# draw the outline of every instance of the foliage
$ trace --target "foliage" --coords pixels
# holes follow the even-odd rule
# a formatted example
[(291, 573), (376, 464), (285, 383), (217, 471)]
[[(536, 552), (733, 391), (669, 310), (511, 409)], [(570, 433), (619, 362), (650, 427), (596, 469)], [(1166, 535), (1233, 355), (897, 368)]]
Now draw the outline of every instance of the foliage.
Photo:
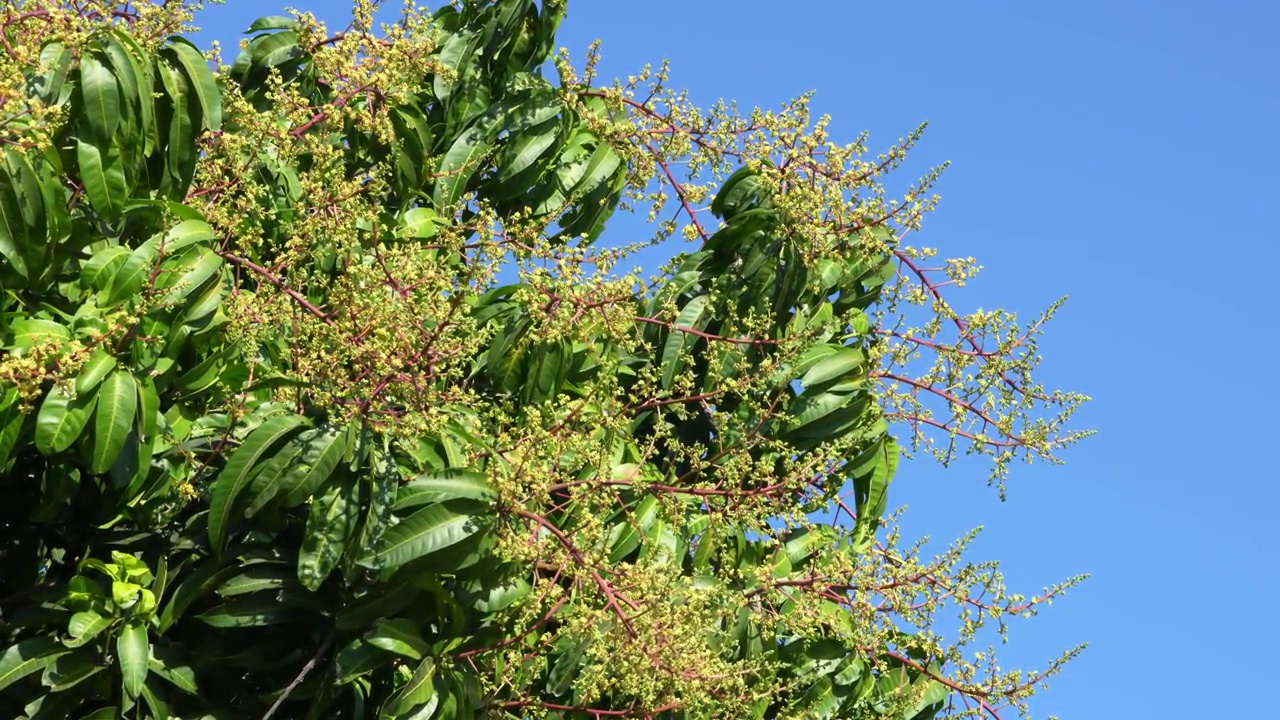
[[(889, 717), (920, 720), (1017, 708), (1074, 650), (1038, 673), (1002, 671), (988, 651), (967, 650), (1075, 581), (1030, 599), (1006, 593), (995, 566), (962, 561), (966, 538), (934, 559), (898, 543), (886, 497), (904, 447), (948, 461), (963, 449), (989, 456), (1002, 491), (1006, 466), (1019, 457), (1046, 459), (1083, 435), (1066, 425), (1082, 396), (1043, 390), (1033, 378), (1041, 319), (1022, 327), (1009, 312), (957, 314), (942, 293), (977, 270), (970, 259), (932, 269), (902, 238), (933, 205), (934, 171), (895, 200), (884, 183), (920, 134), (873, 158), (864, 140), (837, 146), (801, 99), (778, 111), (701, 110), (667, 87), (665, 67), (608, 87), (594, 82), (595, 48), (581, 71), (552, 50), (564, 0), (472, 0), (375, 28), (373, 2), (358, 0), (350, 27), (333, 34), (307, 13), (257, 20), (230, 66), (185, 41), (190, 3), (4, 2), (0, 119), (0, 472), (0, 715), (29, 718)], [(601, 233), (619, 206), (652, 220), (654, 238), (608, 246)], [(688, 241), (663, 273), (647, 279), (624, 265), (637, 250)]]

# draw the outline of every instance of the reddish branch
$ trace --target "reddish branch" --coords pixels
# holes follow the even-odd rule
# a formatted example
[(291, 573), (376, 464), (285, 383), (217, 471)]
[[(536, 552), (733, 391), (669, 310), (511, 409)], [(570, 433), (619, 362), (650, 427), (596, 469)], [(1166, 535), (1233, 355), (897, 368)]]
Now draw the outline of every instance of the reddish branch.
[(302, 308), (328, 325), (332, 326), (336, 323), (329, 315), (313, 304), (303, 295), (287, 285), (285, 281), (267, 269), (247, 259), (229, 252), (217, 251), (217, 254), (229, 262), (253, 272), (269, 282), (290, 297)]

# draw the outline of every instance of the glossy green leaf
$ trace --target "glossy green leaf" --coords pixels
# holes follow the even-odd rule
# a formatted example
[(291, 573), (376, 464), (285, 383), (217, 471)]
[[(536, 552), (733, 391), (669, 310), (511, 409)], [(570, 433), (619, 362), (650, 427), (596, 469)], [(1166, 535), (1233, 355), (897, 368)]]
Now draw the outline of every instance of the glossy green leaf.
[(220, 550), (224, 543), (228, 524), (233, 517), (233, 506), (251, 478), (251, 472), (260, 460), (295, 432), (309, 423), (308, 419), (294, 415), (286, 415), (269, 420), (249, 434), (231, 456), (213, 484), (208, 521), (208, 534), (213, 547)]
[(315, 591), (333, 570), (354, 536), (360, 514), (359, 487), (353, 479), (344, 479), (344, 481), (332, 483), (326, 491), (312, 501), (310, 513), (307, 520), (304, 540), (299, 555), (297, 570), (298, 578), (305, 588)]
[(132, 373), (125, 369), (118, 369), (107, 376), (96, 393), (97, 403), (94, 427), (94, 434), (90, 465), (90, 471), (98, 475), (107, 472), (120, 455), (134, 422), (137, 408), (137, 387)]
[(174, 36), (170, 39), (165, 47), (175, 58), (185, 73), (191, 87), (198, 99), (201, 110), (201, 118), (204, 129), (216, 132), (222, 128), (222, 104), (221, 95), (207, 60), (193, 44), (184, 38)]
[(47, 456), (62, 452), (70, 448), (82, 433), (93, 411), (96, 395), (92, 391), (81, 394), (71, 393), (60, 385), (55, 385), (48, 394), (41, 405), (36, 419), (35, 440), (37, 450)]
[(214, 628), (242, 628), (265, 627), (290, 622), (298, 618), (297, 612), (270, 595), (266, 597), (255, 595), (235, 598), (197, 616), (200, 621)]
[(116, 368), (116, 358), (101, 347), (94, 351), (77, 376), (74, 385), (77, 395), (86, 395), (96, 388), (109, 373)]
[(417, 558), (454, 545), (478, 531), (480, 519), (464, 510), (478, 510), (473, 506), (452, 506), (446, 503), (428, 506), (405, 518), (386, 532), (377, 551), (361, 560), (360, 564), (374, 568), (388, 568), (398, 566)]
[(94, 145), (78, 140), (76, 144), (77, 156), (81, 178), (85, 192), (93, 209), (106, 220), (113, 221), (120, 216), (122, 206), (127, 197), (126, 183), (118, 152), (114, 151), (102, 152)]
[(287, 491), (284, 503), (288, 508), (303, 503), (331, 476), (346, 452), (348, 435), (344, 428), (333, 425), (329, 425), (301, 435), (296, 439), (304, 443), (304, 447), (296, 462), (292, 463), (288, 469), (283, 484)]
[(662, 388), (669, 389), (674, 384), (675, 378), (684, 365), (684, 353), (695, 344), (700, 338), (684, 330), (699, 330), (703, 322), (703, 318), (709, 299), (708, 295), (699, 295), (688, 302), (682, 309), (668, 335), (662, 354)]
[(426, 642), (410, 620), (404, 618), (381, 620), (364, 638), (369, 644), (388, 652), (419, 660), (430, 654), (430, 645)]
[(64, 641), (67, 647), (72, 648), (79, 647), (87, 643), (112, 624), (113, 618), (105, 617), (94, 611), (88, 610), (75, 613), (69, 622), (68, 629), (69, 639)]
[(103, 303), (103, 307), (112, 307), (138, 295), (154, 271), (157, 252), (154, 245), (145, 244), (136, 248), (115, 271), (110, 280)]
[(80, 89), (82, 94), (85, 117), (96, 144), (103, 145), (111, 143), (119, 122), (120, 110), (120, 90), (116, 77), (110, 69), (95, 52), (85, 52), (80, 59)]
[(419, 663), (409, 681), (398, 690), (388, 701), (390, 715), (385, 717), (403, 717), (416, 707), (434, 701), (435, 691), (433, 683), (435, 671), (435, 664), (433, 658), (427, 656)]
[(51, 637), (47, 636), (39, 636), (22, 641), (6, 649), (0, 656), (0, 691), (29, 675), (42, 670), (70, 651)]
[(120, 668), (123, 688), (127, 697), (136, 698), (140, 693), (149, 671), (148, 665), (150, 654), (147, 627), (142, 619), (134, 619), (125, 624), (120, 630), (117, 638), (116, 649), (117, 658)]
[(448, 500), (460, 499), (487, 500), (491, 497), (491, 491), (484, 473), (462, 469), (452, 469), (419, 475), (399, 488), (394, 506), (397, 511)]
[(187, 659), (172, 647), (158, 643), (152, 646), (151, 655), (148, 665), (150, 671), (168, 682), (183, 692), (192, 695), (198, 695), (199, 689), (194, 671)]
[(288, 16), (267, 16), (255, 20), (244, 33), (246, 35), (268, 30), (285, 29), (291, 29), (296, 30), (299, 24), (295, 18)]
[(45, 668), (41, 683), (52, 692), (64, 692), (105, 669), (96, 662), (92, 654), (86, 651), (81, 651), (60, 656), (52, 664)]

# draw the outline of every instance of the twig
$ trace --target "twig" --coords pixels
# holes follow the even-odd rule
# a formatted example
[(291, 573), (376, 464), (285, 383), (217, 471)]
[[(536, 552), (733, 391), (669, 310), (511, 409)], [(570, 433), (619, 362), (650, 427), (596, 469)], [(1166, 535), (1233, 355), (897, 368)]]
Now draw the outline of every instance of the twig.
[(319, 661), (327, 652), (333, 642), (335, 633), (331, 632), (326, 638), (318, 650), (301, 669), (298, 674), (282, 692), (264, 714), (260, 720), (269, 720), (297, 687), (303, 682)]

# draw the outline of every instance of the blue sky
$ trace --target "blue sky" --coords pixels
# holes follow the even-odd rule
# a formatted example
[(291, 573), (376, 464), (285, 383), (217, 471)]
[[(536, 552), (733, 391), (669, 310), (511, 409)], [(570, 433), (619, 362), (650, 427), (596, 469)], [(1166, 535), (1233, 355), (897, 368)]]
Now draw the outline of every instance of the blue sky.
[[(1280, 45), (1274, 41), (1280, 3), (1149, 0), (1056, 2), (821, 2), (573, 0), (559, 42), (580, 54), (594, 37), (604, 40), (604, 76), (627, 75), (649, 62), (671, 59), (673, 81), (704, 105), (722, 97), (772, 107), (813, 88), (817, 112), (832, 114), (834, 134), (850, 140), (865, 128), (885, 147), (925, 119), (932, 124), (916, 156), (920, 164), (953, 161), (939, 188), (944, 200), (918, 240), (951, 255), (978, 257), (988, 269), (963, 295), (965, 307), (1007, 307), (1029, 316), (1064, 294), (1072, 297), (1042, 343), (1045, 382), (1093, 395), (1079, 420), (1100, 435), (1067, 452), (1066, 467), (1016, 467), (1005, 504), (985, 487), (984, 467), (974, 464), (943, 471), (928, 463), (907, 463), (894, 484), (891, 505), (910, 504), (903, 527), (943, 543), (978, 524), (987, 527), (972, 557), (1002, 559), (1011, 584), (1032, 591), (1078, 572), (1092, 572), (1092, 579), (1036, 619), (1016, 626), (1004, 665), (1035, 664), (1084, 639), (1092, 645), (1033, 705), (1038, 717), (1053, 712), (1065, 718), (1225, 718), (1265, 715), (1268, 650), (1280, 642), (1273, 597), (1280, 591), (1274, 512), (1280, 500), (1269, 424), (1280, 396), (1269, 374), (1279, 329), (1266, 276), (1280, 265), (1280, 136)], [(253, 17), (280, 12), (283, 2), (231, 0), (204, 13), (202, 39), (219, 38), (227, 48)], [(344, 0), (294, 0), (294, 4), (338, 23), (350, 5)]]

